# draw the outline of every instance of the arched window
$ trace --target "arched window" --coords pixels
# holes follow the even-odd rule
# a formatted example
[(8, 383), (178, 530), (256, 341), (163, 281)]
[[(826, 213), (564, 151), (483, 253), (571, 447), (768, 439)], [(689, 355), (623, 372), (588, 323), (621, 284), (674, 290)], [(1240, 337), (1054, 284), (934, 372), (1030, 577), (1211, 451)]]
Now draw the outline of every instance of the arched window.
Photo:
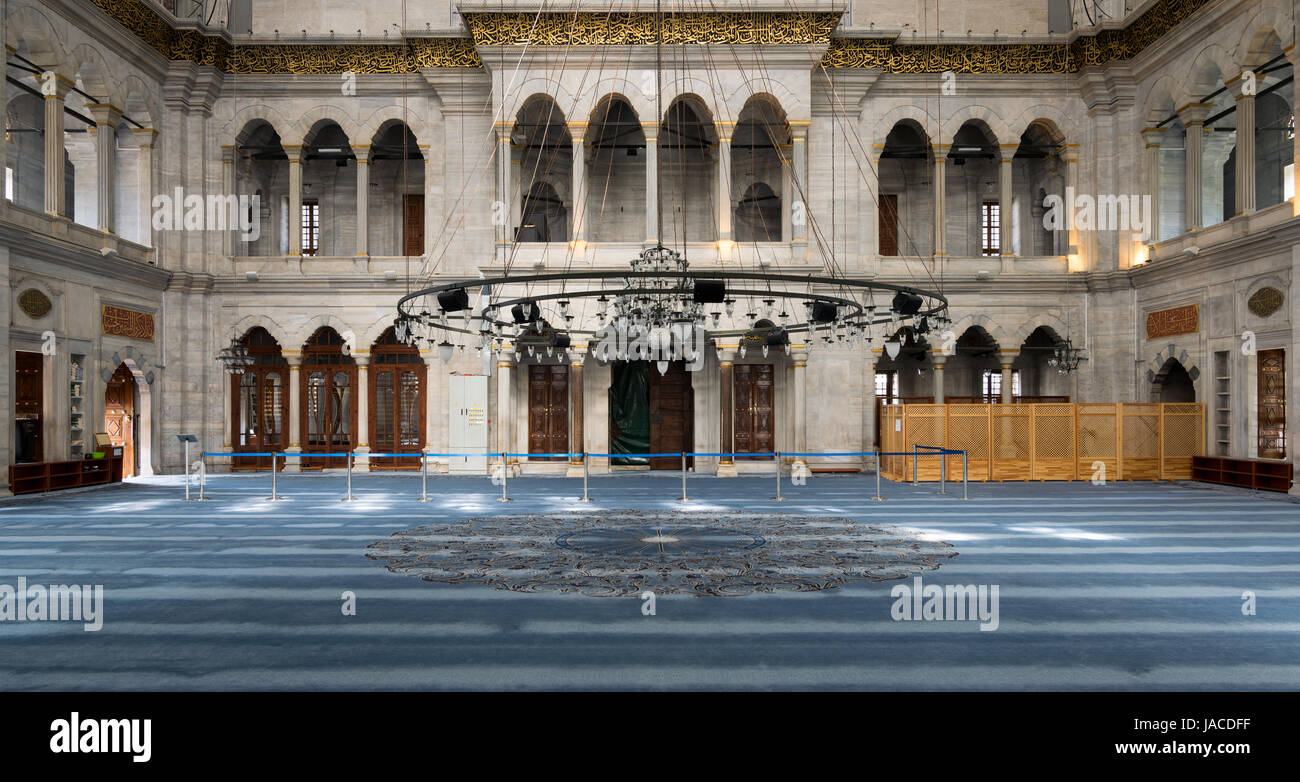
[(252, 358), (254, 363), (241, 374), (232, 375), (232, 449), (235, 454), (232, 463), (233, 469), (270, 469), (271, 456), (239, 456), (239, 452), (254, 453), (266, 453), (285, 449), (284, 426), (288, 416), (288, 398), (285, 390), (288, 378), (288, 366), (275, 339), (263, 327), (256, 327), (247, 332), (241, 342)]
[(344, 350), (344, 340), (331, 328), (325, 327), (317, 331), (305, 346), (302, 371), (301, 415), (303, 424), (302, 469), (319, 469), (345, 466), (345, 460), (335, 457), (310, 457), (312, 453), (342, 453), (352, 451), (356, 446), (354, 439), (356, 424), (355, 392), (357, 372), (355, 359)]

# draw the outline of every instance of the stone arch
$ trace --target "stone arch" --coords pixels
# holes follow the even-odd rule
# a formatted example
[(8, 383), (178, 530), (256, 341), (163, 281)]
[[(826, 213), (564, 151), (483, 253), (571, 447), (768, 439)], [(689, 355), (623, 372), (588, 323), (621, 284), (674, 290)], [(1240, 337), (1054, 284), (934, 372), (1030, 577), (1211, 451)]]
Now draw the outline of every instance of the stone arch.
[(153, 398), (151, 386), (155, 379), (156, 373), (147, 359), (133, 347), (129, 345), (119, 352), (115, 352), (105, 360), (106, 347), (101, 347), (101, 366), (100, 375), (105, 384), (110, 381), (119, 366), (125, 365), (134, 378), (140, 403), (135, 407), (135, 416), (138, 420), (137, 437), (134, 446), (139, 467), (138, 477), (154, 475), (153, 464)]
[(1170, 362), (1180, 364), (1194, 383), (1199, 379), (1201, 371), (1194, 361), (1188, 350), (1180, 347), (1175, 343), (1168, 343), (1156, 353), (1148, 363), (1146, 378), (1154, 395), (1158, 398), (1159, 387), (1170, 368)]
[(375, 342), (379, 340), (386, 330), (394, 326), (396, 317), (393, 313), (387, 313), (380, 316), (362, 329), (357, 335), (355, 343), (355, 351), (368, 353)]
[(1271, 51), (1271, 43), (1275, 39), (1283, 50), (1294, 43), (1294, 30), (1293, 21), (1284, 9), (1273, 3), (1261, 3), (1262, 6), (1243, 27), (1241, 38), (1234, 52), (1236, 62), (1244, 69), (1255, 67), (1264, 63)]
[(1182, 85), (1181, 98), (1178, 102), (1179, 106), (1201, 101), (1204, 97), (1215, 90), (1220, 82), (1228, 79), (1241, 71), (1234, 59), (1224, 47), (1211, 42), (1198, 51), (1191, 62), (1191, 66), (1184, 72), (1188, 75)]
[(161, 103), (157, 98), (157, 90), (150, 89), (143, 79), (133, 73), (122, 80), (113, 97), (114, 104), (120, 106), (125, 114), (146, 128), (155, 129), (157, 120), (162, 115)]
[(655, 115), (653, 101), (646, 99), (639, 89), (629, 78), (612, 76), (600, 80), (584, 91), (575, 108), (569, 115), (572, 120), (581, 118), (589, 122), (595, 122), (594, 118), (600, 106), (610, 99), (620, 99), (628, 104), (639, 119)]
[(301, 115), (290, 131), (291, 139), (287, 143), (306, 146), (309, 140), (320, 128), (329, 124), (337, 124), (349, 140), (349, 144), (354, 145), (358, 143), (358, 126), (345, 110), (335, 106), (325, 104), (316, 106)]
[(811, 114), (805, 101), (783, 83), (768, 76), (755, 79), (748, 79), (728, 97), (727, 105), (733, 117), (738, 117), (740, 112), (750, 102), (757, 99), (768, 101), (786, 121), (802, 121), (810, 119)]
[(62, 37), (55, 33), (54, 26), (45, 14), (33, 6), (24, 6), (11, 11), (5, 21), (6, 29), (5, 44), (19, 54), (37, 65), (70, 78), (67, 53), (61, 42)]
[[(1039, 104), (1028, 108), (1015, 118), (1012, 128), (1018, 128), (1021, 135), (1030, 128), (1036, 126), (1042, 127), (1050, 137), (1060, 143), (1070, 142), (1078, 144), (1078, 139), (1072, 136), (1068, 129), (1073, 129), (1073, 121), (1057, 108), (1043, 104)], [(1018, 143), (1019, 136), (1008, 136), (1006, 143)]]
[(398, 105), (387, 105), (373, 112), (363, 121), (358, 124), (356, 137), (349, 135), (355, 144), (368, 144), (392, 123), (399, 122), (406, 125), (419, 144), (423, 138), (427, 144), (432, 135), (428, 126), (417, 113), (405, 111)]
[(332, 314), (319, 314), (304, 321), (294, 330), (289, 345), (284, 346), (286, 350), (301, 351), (311, 337), (319, 330), (326, 327), (331, 328), (352, 346), (354, 353), (356, 347), (362, 343), (355, 330), (351, 329), (349, 325), (338, 317)]
[(934, 141), (931, 134), (927, 129), (928, 124), (935, 119), (923, 107), (909, 104), (898, 106), (883, 115), (876, 122), (872, 135), (874, 147), (878, 150), (883, 150), (888, 135), (898, 123), (908, 122), (923, 136), (928, 144), (933, 145)]
[(1018, 134), (1013, 135), (1005, 122), (997, 113), (985, 106), (969, 105), (943, 119), (942, 143), (950, 144), (958, 131), (965, 125), (973, 124), (981, 128), (995, 144), (1007, 143), (1008, 139), (1018, 138)]
[(94, 47), (83, 43), (74, 48), (69, 54), (69, 59), (77, 78), (81, 83), (81, 89), (94, 96), (96, 100), (112, 102), (119, 80), (109, 67), (102, 53)]
[(292, 129), (293, 123), (288, 120), (275, 108), (266, 104), (253, 104), (239, 110), (224, 127), (218, 143), (230, 143), (241, 144), (245, 142), (248, 134), (263, 124), (270, 126), (280, 137), (283, 143), (291, 143), (292, 135), (285, 136), (287, 132)]
[(1145, 92), (1139, 100), (1138, 105), (1141, 111), (1142, 122), (1144, 126), (1154, 127), (1171, 116), (1180, 105), (1179, 101), (1180, 87), (1172, 74), (1167, 73), (1162, 75), (1146, 88)]
[(1014, 329), (1008, 333), (1009, 342), (1000, 344), (1013, 345), (1014, 349), (1018, 349), (1029, 336), (1040, 327), (1047, 328), (1059, 337), (1063, 338), (1069, 331), (1067, 324), (1060, 318), (1047, 312), (1040, 312), (1033, 315), (1023, 321)]
[(517, 88), (512, 90), (509, 96), (502, 103), (500, 116), (496, 119), (503, 121), (512, 121), (526, 106), (538, 100), (547, 99), (553, 101), (558, 109), (567, 117), (577, 104), (579, 98), (557, 82), (545, 79), (533, 77), (526, 80)]
[(981, 329), (1003, 350), (1016, 348), (1020, 344), (1010, 337), (1003, 325), (986, 314), (976, 313), (970, 313), (955, 321), (949, 328), (957, 338), (973, 327)]
[(265, 329), (280, 345), (282, 350), (290, 350), (295, 349), (290, 342), (288, 332), (273, 319), (263, 314), (250, 314), (233, 323), (227, 330), (225, 343), (243, 338), (248, 332), (257, 327)]

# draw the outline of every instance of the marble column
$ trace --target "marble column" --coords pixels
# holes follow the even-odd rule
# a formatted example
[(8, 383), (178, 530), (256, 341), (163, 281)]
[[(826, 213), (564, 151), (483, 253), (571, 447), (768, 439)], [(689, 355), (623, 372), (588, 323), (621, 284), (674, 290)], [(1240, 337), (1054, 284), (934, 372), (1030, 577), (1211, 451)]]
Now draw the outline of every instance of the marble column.
[(942, 352), (936, 351), (932, 351), (931, 355), (933, 384), (933, 390), (934, 400), (936, 404), (941, 404), (945, 402), (944, 385), (944, 363), (947, 357)]
[(660, 126), (658, 122), (643, 122), (642, 126), (646, 142), (646, 200), (645, 247), (652, 247), (662, 242), (662, 238), (659, 234), (658, 171), (658, 150), (657, 137)]
[[(583, 344), (572, 349), (569, 354), (570, 366), (570, 374), (568, 378), (570, 422), (570, 435), (568, 449), (570, 453), (578, 454), (585, 453), (584, 388), (584, 363), (587, 346)], [(568, 477), (581, 477), (583, 470), (583, 456), (572, 456), (569, 460)]]
[(951, 145), (943, 144), (933, 144), (934, 159), (933, 184), (933, 253), (936, 259), (936, 264), (940, 264), (943, 256), (946, 255), (946, 158)]
[(792, 204), (794, 193), (792, 169), (793, 163), (791, 145), (779, 145), (776, 150), (781, 157), (781, 231), (781, 241), (788, 243), (792, 241)]
[(289, 173), (289, 181), (288, 196), (289, 200), (288, 231), (288, 256), (302, 256), (301, 232), (302, 189), (301, 146), (285, 146), (284, 150), (288, 159)]
[(416, 145), (421, 155), (423, 164), (424, 224), (423, 223), (424, 245), (423, 255), (426, 259), (432, 257), (434, 242), (445, 238), (442, 234), (444, 215), (439, 210), (443, 200), (434, 198), (434, 193), (431, 189), (435, 183), (432, 176), (433, 164), (430, 145)]
[(731, 136), (735, 126), (735, 122), (716, 122), (718, 137), (717, 186), (716, 203), (719, 247), (725, 258), (734, 239), (733, 232), (732, 174), (731, 153)]
[(584, 137), (587, 127), (586, 122), (569, 122), (568, 126), (572, 142), (572, 242), (575, 252), (581, 252), (586, 243), (587, 184)]
[(48, 72), (41, 77), (41, 90), (45, 97), (44, 136), (44, 163), (45, 177), (44, 206), (47, 214), (68, 217), (65, 182), (64, 123), (66, 95), (74, 85), (63, 77), (52, 72)]
[[(796, 345), (791, 354), (793, 371), (794, 441), (794, 451), (800, 454), (807, 453), (807, 409), (806, 368), (809, 355), (804, 345)], [(801, 455), (794, 457), (792, 469), (799, 468), (807, 470), (807, 457)]]
[(357, 385), (355, 392), (357, 423), (354, 438), (357, 445), (353, 450), (356, 455), (353, 462), (354, 470), (365, 472), (369, 471), (369, 455), (371, 449), (368, 443), (369, 405), (369, 382), (368, 373), (369, 355), (353, 355), (357, 368)]
[(1185, 229), (1191, 231), (1203, 227), (1202, 164), (1204, 137), (1204, 120), (1210, 108), (1209, 104), (1190, 104), (1177, 112), (1185, 127)]
[[(495, 450), (499, 453), (515, 452), (514, 437), (515, 408), (514, 399), (514, 370), (516, 363), (511, 352), (504, 351), (497, 357), (497, 442)], [(514, 465), (509, 468), (511, 476), (518, 474), (517, 460), (507, 456), (506, 465)], [(501, 457), (497, 456), (497, 460), (490, 460), (490, 463), (497, 463)]]
[(1161, 185), (1162, 141), (1165, 129), (1152, 127), (1141, 130), (1144, 141), (1146, 191), (1151, 200), (1151, 225), (1146, 226), (1148, 243), (1160, 242)]
[[(720, 438), (718, 452), (723, 453), (731, 453), (734, 448), (733, 435), (734, 417), (734, 363), (737, 345), (723, 345), (719, 363), (720, 367)], [(716, 477), (738, 477), (733, 456), (721, 456), (719, 460)]]
[[(237, 147), (230, 145), (222, 145), (221, 149), (222, 161), (222, 195), (228, 195), (239, 196), (236, 186), (235, 169), (235, 163), (237, 156)], [(223, 253), (228, 256), (234, 256), (241, 253), (236, 252), (236, 237), (239, 233), (238, 229), (239, 224), (237, 220), (233, 225), (226, 225), (227, 230), (222, 233), (222, 243)]]
[(513, 238), (511, 228), (512, 206), (513, 196), (511, 178), (511, 169), (512, 153), (511, 146), (512, 122), (494, 122), (497, 142), (496, 159), (497, 183), (496, 190), (498, 205), (493, 211), (496, 222), (496, 238), (499, 259), (503, 261)]
[(122, 116), (122, 110), (107, 104), (93, 104), (89, 107), (96, 124), (97, 171), (96, 175), (98, 226), (102, 232), (115, 233), (116, 148), (116, 130)]
[[(139, 211), (137, 221), (137, 235), (131, 239), (145, 246), (153, 247), (152, 228), (153, 162), (153, 146), (157, 133), (151, 129), (132, 129), (131, 140), (138, 150), (137, 207)], [(260, 215), (255, 214), (255, 218), (260, 219)]]
[(999, 188), (999, 241), (1002, 272), (1010, 274), (1013, 270), (1013, 222), (1012, 218), (1013, 202), (1013, 161), (1018, 145), (1000, 145)]
[[(369, 169), (371, 149), (369, 145), (353, 147), (357, 165), (356, 180), (356, 257), (369, 257), (368, 230), (368, 213)], [(426, 226), (426, 232), (430, 229)]]
[[(1061, 160), (1065, 170), (1064, 175), (1067, 196), (1075, 197), (1079, 194), (1080, 171), (1078, 156), (1079, 144), (1063, 144), (1061, 152)], [(1075, 220), (1069, 217), (1074, 207), (1068, 200), (1063, 205), (1066, 212), (1064, 218), (1067, 228), (1065, 254), (1077, 256), (1072, 266), (1070, 259), (1067, 259), (1067, 271), (1081, 271), (1085, 267), (1082, 250), (1079, 244), (1078, 231)]]
[(289, 446), (283, 450), (288, 454), (285, 460), (285, 472), (300, 472), (301, 467), (300, 458), (297, 454), (301, 453), (301, 357), (296, 350), (291, 356), (289, 351), (284, 351), (289, 368), (289, 379), (288, 383), (289, 399), (289, 429), (288, 434)]
[(998, 354), (998, 358), (1001, 372), (1001, 402), (1004, 404), (1009, 404), (1013, 402), (1013, 393), (1012, 382), (1013, 364), (1018, 352), (1011, 352), (1003, 351)]
[(1256, 103), (1254, 90), (1249, 93), (1242, 92), (1243, 80), (1239, 74), (1227, 86), (1236, 99), (1236, 126), (1235, 195), (1234, 214), (1238, 215), (1251, 213), (1256, 210), (1256, 151), (1255, 147)]
[(808, 242), (808, 210), (806, 201), (811, 191), (811, 184), (808, 180), (808, 145), (809, 121), (789, 121), (792, 137), (791, 160), (792, 192), (792, 261), (796, 263), (806, 261), (809, 253)]

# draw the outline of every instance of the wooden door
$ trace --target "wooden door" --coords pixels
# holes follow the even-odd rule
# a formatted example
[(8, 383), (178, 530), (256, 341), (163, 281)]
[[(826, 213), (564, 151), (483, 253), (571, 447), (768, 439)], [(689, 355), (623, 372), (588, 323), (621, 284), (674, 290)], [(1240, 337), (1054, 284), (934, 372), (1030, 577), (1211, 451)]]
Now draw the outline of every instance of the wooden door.
[(1258, 380), (1258, 458), (1285, 459), (1287, 455), (1285, 442), (1286, 428), (1285, 389), (1285, 350), (1281, 349), (1259, 350), (1257, 356)]
[[(670, 362), (667, 372), (661, 374), (655, 362), (651, 362), (649, 372), (649, 412), (650, 452), (655, 453), (689, 452), (693, 450), (693, 393), (691, 375), (686, 369), (683, 361)], [(649, 459), (651, 469), (681, 470), (681, 457), (669, 457), (653, 457)], [(687, 467), (693, 466), (693, 457), (687, 457)]]
[[(240, 452), (251, 454), (262, 454), (283, 451), (286, 445), (284, 441), (284, 426), (288, 419), (287, 366), (256, 366), (247, 368), (243, 373), (231, 376), (233, 406), (232, 470), (251, 470), (271, 469), (272, 456), (252, 455), (240, 456)], [(284, 469), (285, 457), (276, 459), (278, 469)]]
[(403, 255), (410, 256), (418, 256), (424, 254), (424, 196), (420, 194), (404, 195), (403, 210)]
[[(400, 364), (396, 365), (372, 365), (370, 372), (371, 382), (369, 409), (369, 429), (372, 441), (372, 450), (377, 453), (419, 453), (424, 446), (425, 412), (425, 378), (427, 374), (423, 365)], [(417, 470), (421, 467), (419, 458), (381, 457), (370, 458), (371, 469), (398, 469)]]
[(346, 468), (346, 457), (310, 457), (311, 453), (330, 454), (343, 454), (354, 450), (353, 434), (355, 430), (356, 418), (355, 400), (356, 372), (355, 366), (340, 365), (305, 368), (302, 374), (301, 410), (304, 434), (302, 469)]
[(14, 462), (43, 462), (43, 357), (41, 353), (19, 351), (15, 357), (15, 381), (14, 390), (17, 448)]
[(124, 478), (134, 476), (134, 395), (135, 379), (126, 365), (122, 363), (107, 384), (105, 395), (105, 431), (109, 436), (113, 446), (122, 446), (122, 473)]
[[(528, 452), (533, 453), (567, 453), (569, 449), (569, 367), (565, 365), (534, 365), (529, 365), (529, 431)], [(531, 461), (562, 461), (565, 457), (529, 457)]]
[[(772, 364), (737, 364), (734, 368), (734, 450), (738, 453), (771, 453), (774, 449), (774, 392)], [(773, 457), (743, 457), (736, 458), (770, 459)]]
[(898, 196), (894, 194), (880, 194), (879, 199), (879, 215), (878, 219), (879, 231), (879, 255), (884, 256), (898, 256)]

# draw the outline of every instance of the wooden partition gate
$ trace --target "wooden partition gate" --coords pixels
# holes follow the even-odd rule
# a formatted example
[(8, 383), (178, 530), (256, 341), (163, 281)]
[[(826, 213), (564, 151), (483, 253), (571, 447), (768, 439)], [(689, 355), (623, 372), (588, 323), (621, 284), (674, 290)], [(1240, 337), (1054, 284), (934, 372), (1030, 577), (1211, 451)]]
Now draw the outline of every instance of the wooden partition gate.
[[(895, 481), (911, 480), (913, 473), (913, 445), (934, 446), (967, 451), (969, 480), (1089, 480), (1099, 476), (1109, 480), (1191, 480), (1192, 457), (1204, 455), (1204, 406), (1199, 403), (1054, 403), (1048, 404), (914, 404), (884, 406), (880, 417), (882, 451), (910, 453), (905, 456), (887, 456), (882, 459), (883, 476)], [(940, 474), (940, 458), (923, 455), (917, 458), (917, 479), (937, 482)], [(962, 479), (961, 456), (947, 456), (947, 480)]]

